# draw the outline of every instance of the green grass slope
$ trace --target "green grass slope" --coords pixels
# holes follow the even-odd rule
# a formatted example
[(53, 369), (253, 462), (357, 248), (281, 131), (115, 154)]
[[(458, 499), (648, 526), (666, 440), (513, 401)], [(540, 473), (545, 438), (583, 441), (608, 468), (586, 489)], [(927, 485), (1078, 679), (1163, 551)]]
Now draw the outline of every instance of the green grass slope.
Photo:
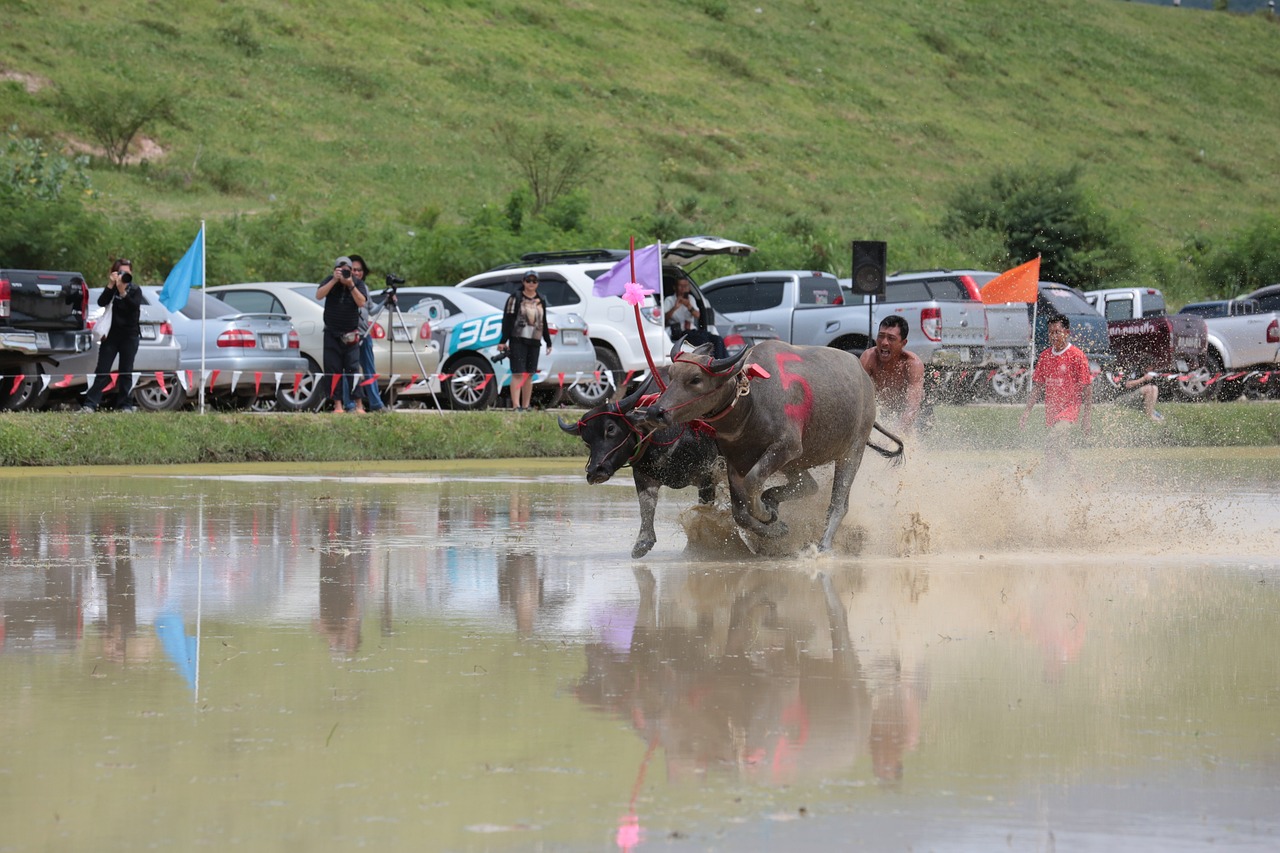
[(117, 81), (182, 93), (186, 128), (162, 127), (151, 134), (164, 155), (119, 171), (97, 162), (92, 173), (104, 206), (190, 220), (294, 206), (301, 212), (338, 207), (408, 223), (463, 219), (484, 204), (499, 205), (522, 183), (491, 132), (502, 119), (536, 130), (553, 124), (596, 142), (606, 157), (588, 192), (591, 216), (623, 222), (674, 209), (706, 231), (733, 236), (751, 223), (791, 218), (856, 238), (889, 238), (893, 267), (972, 261), (938, 256), (931, 234), (952, 190), (1004, 166), (1085, 164), (1085, 182), (1102, 206), (1158, 251), (1172, 252), (1190, 235), (1228, 233), (1280, 208), (1275, 142), (1280, 136), (1280, 26), (1260, 15), (1188, 14), (1166, 7), (1109, 0), (1028, 3), (1023, 0), (749, 0), (635, 0), (438, 0), (434, 2), (141, 0), (0, 0), (0, 121), (24, 133), (71, 141), (87, 138), (56, 105), (56, 90)]

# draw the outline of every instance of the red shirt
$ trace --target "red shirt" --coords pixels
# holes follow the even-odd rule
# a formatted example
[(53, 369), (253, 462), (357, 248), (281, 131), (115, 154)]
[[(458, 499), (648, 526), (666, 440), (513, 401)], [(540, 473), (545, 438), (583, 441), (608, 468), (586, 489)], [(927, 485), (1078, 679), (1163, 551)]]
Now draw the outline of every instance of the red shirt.
[(1050, 427), (1060, 421), (1074, 422), (1078, 420), (1083, 394), (1090, 393), (1092, 378), (1086, 355), (1078, 348), (1070, 344), (1061, 354), (1055, 355), (1051, 346), (1040, 354), (1032, 378), (1032, 382), (1044, 385), (1044, 398), (1046, 417), (1046, 425)]

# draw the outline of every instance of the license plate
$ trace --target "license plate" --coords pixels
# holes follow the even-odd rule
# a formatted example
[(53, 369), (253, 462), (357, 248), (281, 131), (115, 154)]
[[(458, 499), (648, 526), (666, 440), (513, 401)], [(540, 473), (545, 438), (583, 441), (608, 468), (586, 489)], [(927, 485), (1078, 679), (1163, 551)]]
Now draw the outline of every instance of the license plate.
[(582, 337), (581, 332), (576, 330), (564, 330), (561, 332), (562, 342), (565, 346), (575, 346), (581, 343)]
[(142, 340), (153, 341), (158, 338), (156, 329), (153, 325), (145, 324), (140, 325), (140, 337)]
[(41, 348), (47, 349), (51, 346), (49, 334), (46, 332), (37, 332), (35, 335), (35, 341), (37, 346)]
[(411, 343), (411, 331), (403, 326), (398, 326), (393, 326), (393, 332), (392, 341), (399, 343)]
[(283, 350), (282, 336), (275, 334), (263, 334), (261, 337), (263, 348), (265, 350)]

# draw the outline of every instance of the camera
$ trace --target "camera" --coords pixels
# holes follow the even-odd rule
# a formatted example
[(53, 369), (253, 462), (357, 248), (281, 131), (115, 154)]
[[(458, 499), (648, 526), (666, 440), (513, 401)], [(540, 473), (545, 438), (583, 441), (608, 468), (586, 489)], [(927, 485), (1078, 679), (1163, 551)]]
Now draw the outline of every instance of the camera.
[(352, 268), (344, 265), (344, 266), (338, 268), (336, 273), (338, 277), (345, 279), (351, 278)]
[(385, 282), (388, 287), (405, 283), (405, 278), (389, 273), (385, 277)]
[(504, 351), (497, 354), (491, 358), (492, 363), (496, 364), (501, 362), (507, 359), (510, 355), (509, 351)]
[(120, 281), (127, 285), (132, 283), (133, 278), (130, 272), (125, 271), (119, 274)]

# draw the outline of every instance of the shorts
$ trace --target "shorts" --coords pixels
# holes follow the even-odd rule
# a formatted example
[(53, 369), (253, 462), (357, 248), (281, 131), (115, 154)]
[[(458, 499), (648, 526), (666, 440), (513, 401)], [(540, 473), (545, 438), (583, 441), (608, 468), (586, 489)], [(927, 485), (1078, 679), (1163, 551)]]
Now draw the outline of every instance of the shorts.
[(541, 346), (541, 341), (536, 339), (526, 339), (514, 337), (509, 340), (510, 368), (513, 375), (528, 374), (535, 374), (538, 370), (538, 364)]
[(1114, 400), (1115, 404), (1137, 409), (1143, 409), (1145, 405), (1143, 390), (1144, 385), (1125, 391), (1117, 396)]

